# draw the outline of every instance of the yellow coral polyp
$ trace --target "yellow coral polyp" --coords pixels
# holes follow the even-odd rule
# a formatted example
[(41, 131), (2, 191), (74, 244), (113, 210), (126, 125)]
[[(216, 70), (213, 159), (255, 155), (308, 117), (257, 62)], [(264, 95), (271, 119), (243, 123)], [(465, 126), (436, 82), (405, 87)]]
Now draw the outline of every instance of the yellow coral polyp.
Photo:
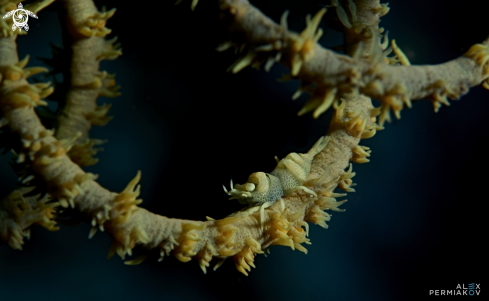
[(320, 21), (323, 16), (326, 12), (326, 9), (323, 8), (315, 14), (311, 21), (311, 18), (309, 14), (306, 18), (306, 27), (296, 40), (294, 41), (293, 48), (295, 53), (292, 59), (292, 68), (291, 75), (296, 76), (299, 72), (302, 64), (314, 55), (313, 50), (314, 46), (322, 35), (323, 33), (322, 29), (317, 30)]

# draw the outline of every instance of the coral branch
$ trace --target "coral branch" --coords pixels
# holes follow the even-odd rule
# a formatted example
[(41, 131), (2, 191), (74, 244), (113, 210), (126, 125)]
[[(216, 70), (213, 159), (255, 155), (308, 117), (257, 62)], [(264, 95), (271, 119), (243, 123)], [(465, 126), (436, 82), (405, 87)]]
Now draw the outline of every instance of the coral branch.
[(113, 118), (107, 115), (110, 105), (97, 106), (96, 101), (99, 96), (115, 97), (121, 95), (117, 91), (119, 87), (115, 85), (115, 75), (110, 75), (106, 71), (100, 72), (99, 65), (102, 59), (115, 59), (122, 54), (118, 44), (114, 44), (117, 38), (107, 40), (103, 37), (111, 32), (105, 26), (107, 20), (114, 15), (115, 9), (99, 12), (91, 1), (77, 1), (65, 0), (64, 4), (67, 15), (67, 27), (71, 37), (70, 45), (64, 45), (71, 50), (71, 60), (70, 73), (66, 75), (66, 82), (69, 86), (65, 99), (60, 103), (60, 110), (59, 125), (56, 132), (57, 139), (70, 139), (77, 135), (75, 142), (68, 154), (73, 161), (82, 166), (94, 165), (99, 160), (92, 157), (99, 151), (94, 146), (102, 143), (102, 140), (94, 139), (89, 139), (89, 131), (92, 125), (103, 126)]
[[(351, 92), (364, 94), (372, 98), (379, 98), (383, 104), (383, 112), (379, 121), (380, 126), (385, 120), (389, 120), (388, 114), (391, 107), (398, 116), (404, 104), (409, 105), (414, 100), (429, 98), (434, 102), (435, 110), (443, 103), (447, 104), (446, 98), (456, 99), (468, 93), (470, 87), (478, 85), (489, 77), (486, 57), (488, 53), (487, 47), (488, 41), (476, 45), (463, 56), (443, 64), (420, 66), (395, 66), (381, 63), (383, 59), (382, 54), (376, 43), (370, 43), (371, 56), (362, 59), (363, 48), (352, 57), (337, 54), (320, 46), (312, 40), (308, 40), (304, 36), (288, 31), (284, 24), (276, 24), (247, 1), (229, 0), (220, 0), (221, 17), (233, 35), (235, 45), (247, 45), (251, 53), (267, 45), (274, 45), (273, 51), (253, 54), (253, 59), (247, 57), (247, 64), (252, 65), (265, 59), (275, 57), (279, 54), (280, 62), (293, 70), (292, 75), (307, 85), (314, 83), (317, 87), (314, 97), (331, 87), (337, 87), (337, 93)], [(379, 15), (387, 13), (385, 6), (380, 5), (370, 8)], [(364, 34), (368, 39), (370, 35), (376, 36), (375, 30), (370, 30)], [(305, 50), (297, 45), (303, 45), (306, 41), (312, 41)], [(297, 55), (303, 58), (299, 66)]]

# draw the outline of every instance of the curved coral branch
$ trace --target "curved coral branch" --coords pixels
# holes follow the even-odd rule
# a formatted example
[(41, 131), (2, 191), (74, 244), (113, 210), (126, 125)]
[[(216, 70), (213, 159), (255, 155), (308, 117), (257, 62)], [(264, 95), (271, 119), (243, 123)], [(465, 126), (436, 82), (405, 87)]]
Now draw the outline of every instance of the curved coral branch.
[[(262, 218), (259, 211), (247, 216), (240, 214), (217, 221), (198, 222), (165, 218), (137, 207), (139, 191), (136, 185), (139, 179), (139, 174), (122, 193), (118, 194), (108, 191), (100, 186), (69, 159), (63, 146), (52, 134), (43, 127), (30, 104), (21, 101), (27, 97), (22, 94), (12, 98), (9, 85), (20, 87), (29, 86), (24, 78), (16, 81), (3, 81), (2, 86), (2, 113), (10, 129), (20, 135), (27, 142), (19, 152), (19, 156), (23, 154), (25, 159), (30, 161), (37, 175), (44, 179), (48, 185), (48, 192), (62, 202), (69, 202), (80, 211), (92, 217), (92, 226), (105, 230), (112, 234), (114, 241), (112, 250), (123, 257), (127, 254), (132, 254), (131, 249), (138, 243), (147, 248), (160, 248), (162, 253), (168, 254), (172, 249), (174, 254), (180, 261), (187, 261), (194, 258), (199, 260), (204, 270), (212, 256), (223, 258), (232, 256), (242, 273), (252, 262), (253, 255), (272, 245), (286, 245), (306, 252), (301, 243), (308, 242), (303, 226), (307, 227), (304, 221), (314, 222), (324, 226), (329, 216), (321, 210), (328, 209), (337, 210), (338, 204), (334, 198), (333, 189), (337, 186), (349, 191), (351, 182), (351, 171), (345, 173), (340, 166), (348, 164), (348, 160), (352, 155), (350, 148), (355, 147), (362, 135), (370, 130), (365, 127), (371, 124), (369, 107), (353, 100), (344, 103), (339, 108), (337, 116), (333, 122), (330, 134), (333, 140), (330, 151), (324, 150), (319, 154), (311, 170), (311, 179), (305, 184), (318, 194), (317, 199), (301, 191), (284, 197), (282, 202), (278, 202), (266, 209)], [(333, 161), (338, 162), (325, 176), (322, 167)], [(13, 40), (4, 39), (0, 41), (4, 45), (13, 44)]]
[[(201, 266), (206, 266), (212, 255), (222, 258), (233, 256), (234, 260), (246, 268), (243, 257), (251, 263), (252, 254), (273, 245), (287, 245), (305, 251), (301, 243), (308, 241), (305, 236), (307, 232), (302, 229), (304, 217), (313, 222), (323, 225), (328, 216), (322, 213), (322, 209), (336, 209), (338, 205), (332, 196), (332, 190), (338, 185), (345, 188), (345, 182), (349, 177), (341, 177), (346, 173), (335, 168), (330, 170), (331, 175), (341, 174), (339, 178), (332, 182), (325, 177), (320, 177), (310, 183), (312, 189), (317, 192), (319, 198), (313, 198), (301, 191), (285, 197), (283, 200), (266, 209), (263, 220), (258, 212), (245, 217), (241, 214), (218, 221), (199, 222), (171, 219), (153, 214), (137, 207), (139, 191), (136, 186), (139, 176), (120, 194), (110, 192), (101, 187), (68, 158), (64, 146), (47, 130), (43, 127), (31, 106), (37, 103), (25, 102), (24, 99), (40, 99), (39, 95), (29, 95), (16, 91), (24, 91), (29, 85), (25, 79), (20, 78), (17, 80), (4, 80), (2, 84), (2, 113), (10, 129), (20, 135), (26, 142), (19, 151), (19, 156), (30, 162), (34, 171), (48, 183), (48, 192), (62, 202), (73, 203), (74, 207), (92, 217), (92, 225), (112, 234), (114, 239), (113, 250), (123, 257), (138, 243), (148, 248), (158, 247), (165, 253), (169, 253), (173, 248), (173, 254), (182, 261), (187, 261), (194, 257), (201, 261)], [(355, 108), (355, 102), (350, 100), (351, 107), (346, 107), (345, 116), (339, 111), (336, 128), (341, 133), (334, 143), (342, 145), (347, 135), (353, 135), (351, 143), (359, 140), (370, 118), (358, 118), (358, 114), (350, 114)], [(10, 39), (2, 39), (0, 43), (15, 50), (14, 41)], [(343, 152), (333, 152), (327, 159), (341, 161), (336, 155), (343, 155)], [(15, 53), (3, 58), (15, 61)], [(361, 111), (361, 115), (369, 116), (368, 112)], [(307, 201), (308, 208), (302, 204)], [(19, 87), (15, 91), (11, 86)], [(5, 66), (3, 60), (0, 65)]]
[[(308, 220), (324, 226), (324, 221), (329, 219), (328, 215), (320, 212), (324, 209), (336, 209), (338, 205), (331, 193), (338, 183), (325, 183), (325, 177), (316, 183), (315, 189), (320, 189), (318, 198), (311, 199), (309, 195), (300, 192), (284, 198), (284, 205), (278, 202), (265, 210), (265, 220), (260, 219), (260, 212), (245, 217), (240, 215), (217, 221), (198, 222), (166, 218), (137, 207), (139, 190), (135, 187), (139, 177), (132, 181), (122, 193), (118, 194), (107, 191), (94, 181), (66, 156), (58, 142), (40, 123), (32, 108), (23, 107), (13, 109), (3, 106), (2, 113), (8, 121), (10, 128), (27, 140), (35, 135), (41, 147), (36, 152), (30, 147), (21, 151), (29, 153), (34, 169), (48, 184), (50, 194), (60, 199), (68, 199), (80, 211), (92, 217), (92, 225), (112, 234), (114, 241), (112, 250), (124, 258), (125, 254), (132, 254), (131, 250), (138, 243), (149, 249), (159, 247), (163, 254), (171, 252), (181, 261), (187, 261), (194, 257), (201, 262), (201, 267), (205, 267), (213, 256), (224, 258), (232, 256), (242, 266), (246, 267), (242, 260), (247, 258), (248, 264), (253, 255), (272, 245), (285, 245), (305, 251), (300, 243), (308, 241), (305, 236), (307, 232), (302, 228), (304, 215)], [(308, 200), (313, 208), (308, 210), (302, 206), (304, 200)], [(264, 224), (263, 233), (260, 224)]]
[(60, 115), (58, 119), (59, 123), (56, 133), (57, 139), (74, 139), (74, 143), (68, 154), (73, 161), (82, 166), (94, 165), (98, 160), (92, 157), (98, 151), (94, 146), (103, 142), (97, 139), (89, 139), (88, 133), (92, 125), (104, 126), (112, 117), (106, 115), (112, 105), (97, 106), (96, 101), (99, 96), (115, 97), (121, 94), (117, 91), (119, 87), (115, 85), (115, 75), (110, 75), (105, 71), (99, 72), (99, 64), (104, 59), (115, 59), (122, 54), (118, 44), (114, 44), (117, 38), (106, 40), (105, 36), (112, 31), (104, 26), (108, 19), (114, 15), (115, 9), (99, 12), (92, 1), (75, 1), (65, 0), (64, 4), (66, 12), (67, 27), (71, 37), (71, 45), (64, 45), (71, 50), (71, 63), (69, 76), (66, 76), (65, 80), (69, 86), (66, 96), (60, 104)]

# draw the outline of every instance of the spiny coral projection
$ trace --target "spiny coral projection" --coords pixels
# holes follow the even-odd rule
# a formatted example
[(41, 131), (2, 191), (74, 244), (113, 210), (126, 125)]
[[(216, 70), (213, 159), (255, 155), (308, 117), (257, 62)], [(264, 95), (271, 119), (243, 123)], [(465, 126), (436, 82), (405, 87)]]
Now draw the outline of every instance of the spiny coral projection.
[(33, 224), (38, 224), (51, 231), (59, 230), (54, 219), (55, 207), (59, 206), (59, 202), (49, 202), (47, 195), (42, 198), (39, 195), (30, 197), (24, 197), (24, 195), (33, 189), (20, 189), (14, 191), (8, 196), (0, 202), (0, 231), (0, 238), (8, 243), (12, 248), (22, 250), (22, 246), (24, 242), (23, 238), (30, 239), (30, 226)]
[[(339, 206), (347, 200), (337, 200), (347, 194), (334, 191), (354, 192), (352, 163), (368, 163), (372, 150), (359, 144), (360, 140), (373, 137), (390, 118), (390, 110), (398, 119), (403, 108), (412, 106), (412, 101), (427, 98), (433, 102), (436, 112), (442, 104), (449, 105), (447, 98), (457, 99), (482, 82), (485, 88), (489, 88), (489, 41), (474, 45), (464, 56), (440, 65), (412, 66), (393, 39), (389, 45), (388, 35), (377, 25), (390, 8), (376, 0), (332, 1), (328, 8), (334, 9), (337, 17), (337, 28), (345, 35), (345, 44), (338, 47), (345, 54), (338, 54), (317, 44), (322, 32), (319, 26), (327, 8), (321, 8), (313, 17), (307, 15), (305, 29), (298, 34), (288, 30), (286, 11), (278, 25), (245, 0), (216, 0), (214, 9), (219, 11), (222, 22), (230, 30), (231, 38), (216, 49), (222, 51), (232, 47), (247, 52), (228, 68), (235, 74), (249, 65), (259, 69), (262, 63), (267, 71), (278, 62), (290, 68), (291, 72), (282, 80), (301, 80), (300, 89), (293, 95), (294, 99), (306, 92), (312, 95), (298, 114), (302, 115), (312, 111), (315, 119), (331, 107), (335, 110), (327, 133), (305, 154), (291, 153), (284, 158), (271, 173), (258, 172), (251, 175), (246, 183), (225, 188), (226, 194), (250, 206), (219, 220), (195, 221), (169, 218), (152, 213), (140, 207), (139, 189), (140, 171), (121, 193), (110, 192), (96, 182), (96, 175), (84, 172), (80, 167), (96, 163), (94, 146), (103, 142), (89, 137), (90, 125), (104, 125), (111, 119), (107, 115), (110, 105), (96, 106), (97, 96), (119, 96), (113, 75), (99, 69), (100, 60), (115, 59), (122, 53), (115, 39), (105, 40), (110, 31), (105, 27), (108, 19), (114, 15), (115, 9), (98, 11), (91, 0), (64, 0), (63, 4), (67, 20), (67, 30), (72, 38), (65, 47), (71, 47), (70, 65), (62, 95), (55, 98), (62, 99), (56, 125), (48, 130), (41, 121), (39, 107), (46, 106), (53, 89), (49, 83), (28, 83), (27, 77), (48, 70), (41, 67), (27, 67), (28, 57), (18, 61), (15, 39), (18, 34), (7, 31), (9, 23), (1, 23), (0, 54), (0, 125), (4, 139), (1, 146), (16, 153), (14, 168), (26, 188), (15, 191), (0, 203), (0, 237), (14, 248), (20, 249), (31, 225), (37, 223), (51, 230), (57, 230), (53, 218), (69, 207), (87, 216), (91, 223), (90, 239), (98, 231), (107, 232), (113, 239), (108, 258), (117, 253), (123, 260), (138, 244), (142, 251), (138, 257), (124, 262), (130, 265), (141, 263), (152, 249), (159, 249), (160, 261), (171, 253), (182, 262), (197, 260), (205, 274), (212, 259), (217, 258), (216, 269), (230, 256), (239, 271), (247, 275), (254, 263), (255, 254), (266, 254), (272, 245), (281, 245), (307, 253), (309, 222), (326, 228), (331, 216), (326, 210), (342, 212)], [(0, 1), (1, 15), (13, 8), (20, 1)], [(37, 1), (30, 9), (36, 12), (53, 1)], [(378, 98), (382, 105), (376, 109), (372, 106), (371, 98)], [(192, 10), (196, 9), (198, 1), (194, 0), (191, 5)]]

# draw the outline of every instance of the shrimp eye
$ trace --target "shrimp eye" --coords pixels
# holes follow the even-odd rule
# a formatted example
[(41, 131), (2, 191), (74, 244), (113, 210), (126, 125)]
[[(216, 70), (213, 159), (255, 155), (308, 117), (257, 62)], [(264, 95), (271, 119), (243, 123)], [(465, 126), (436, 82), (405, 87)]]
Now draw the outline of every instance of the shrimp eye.
[(245, 190), (250, 192), (254, 190), (255, 190), (255, 184), (251, 183), (247, 183), (245, 187)]

